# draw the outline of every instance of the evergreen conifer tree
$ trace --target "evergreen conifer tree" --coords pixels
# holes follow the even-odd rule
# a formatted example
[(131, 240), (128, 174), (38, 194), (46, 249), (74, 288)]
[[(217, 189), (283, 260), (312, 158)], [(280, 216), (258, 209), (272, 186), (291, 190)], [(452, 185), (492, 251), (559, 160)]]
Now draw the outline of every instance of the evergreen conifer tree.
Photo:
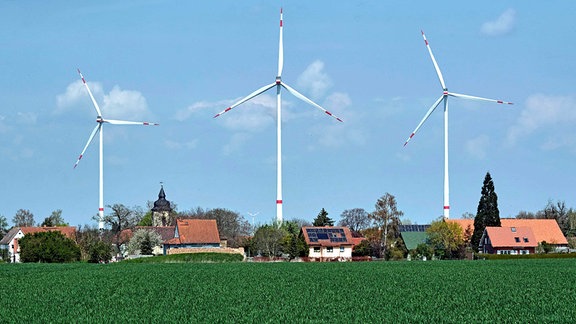
[(479, 203), (476, 216), (474, 220), (474, 231), (471, 240), (471, 245), (474, 250), (478, 252), (479, 243), (485, 228), (488, 226), (494, 227), (500, 227), (501, 223), (498, 208), (497, 195), (494, 189), (494, 184), (489, 172), (486, 173), (481, 193), (481, 197)]
[(334, 225), (334, 221), (328, 217), (328, 213), (323, 207), (322, 209), (313, 223), (313, 226), (332, 226)]

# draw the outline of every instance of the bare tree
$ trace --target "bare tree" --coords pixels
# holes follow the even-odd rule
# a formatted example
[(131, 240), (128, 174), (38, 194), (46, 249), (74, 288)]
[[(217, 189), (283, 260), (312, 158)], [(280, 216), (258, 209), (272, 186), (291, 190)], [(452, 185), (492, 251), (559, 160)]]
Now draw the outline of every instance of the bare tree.
[(375, 225), (383, 231), (382, 241), (382, 255), (386, 255), (386, 253), (395, 241), (397, 241), (400, 235), (399, 230), (399, 225), (401, 225), (400, 217), (404, 215), (403, 211), (398, 210), (396, 200), (394, 196), (388, 193), (378, 199), (375, 205), (375, 211), (369, 214), (369, 218), (373, 220)]
[(15, 226), (20, 227), (30, 227), (35, 225), (34, 215), (28, 210), (23, 209), (19, 209), (16, 213), (12, 220)]
[(349, 228), (354, 232), (358, 232), (365, 229), (369, 227), (371, 223), (368, 212), (361, 208), (354, 208), (343, 211), (341, 215), (341, 219), (338, 224), (340, 226), (345, 226)]

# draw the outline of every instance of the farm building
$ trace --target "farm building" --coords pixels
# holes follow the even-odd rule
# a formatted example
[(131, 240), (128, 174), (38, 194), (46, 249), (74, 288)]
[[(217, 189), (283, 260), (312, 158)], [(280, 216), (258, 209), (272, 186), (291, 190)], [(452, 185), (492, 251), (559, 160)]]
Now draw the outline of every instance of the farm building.
[(16, 263), (20, 262), (20, 248), (18, 244), (18, 240), (28, 234), (38, 233), (40, 232), (59, 231), (67, 237), (74, 240), (76, 233), (76, 227), (63, 226), (61, 227), (15, 227), (10, 230), (0, 241), (0, 248), (7, 250), (11, 258), (10, 262)]
[[(566, 249), (568, 245), (568, 241), (560, 229), (556, 220), (552, 219), (521, 219), (501, 218), (501, 227), (516, 228), (528, 227), (532, 232), (537, 244), (540, 243), (545, 242), (554, 246), (558, 250)], [(468, 229), (473, 233), (474, 227), (474, 219), (450, 219), (446, 221), (458, 223), (464, 230)]]
[(429, 235), (425, 232), (431, 225), (400, 225), (399, 228), (400, 235), (408, 251), (416, 249), (419, 244), (426, 243)]
[(486, 227), (479, 243), (479, 249), (482, 253), (497, 254), (510, 254), (514, 255), (521, 254), (535, 254), (538, 243), (531, 228), (529, 227)]
[(306, 242), (309, 247), (309, 258), (313, 259), (317, 259), (321, 261), (336, 260), (348, 260), (352, 258), (352, 250), (354, 246), (354, 241), (350, 230), (346, 227), (302, 227), (302, 233)]
[(220, 248), (221, 242), (217, 226), (216, 220), (204, 219), (177, 219), (174, 231), (174, 236), (170, 239), (164, 242), (164, 254), (170, 253), (168, 251), (172, 249), (193, 248)]

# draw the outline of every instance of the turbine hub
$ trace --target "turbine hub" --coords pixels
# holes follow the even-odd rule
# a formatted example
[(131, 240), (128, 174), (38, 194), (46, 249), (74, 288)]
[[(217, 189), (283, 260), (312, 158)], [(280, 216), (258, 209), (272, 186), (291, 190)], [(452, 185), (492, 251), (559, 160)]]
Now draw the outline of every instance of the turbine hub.
[(276, 84), (281, 84), (281, 76), (277, 76), (276, 79)]
[(103, 119), (101, 116), (97, 116), (96, 122), (97, 121), (99, 123), (103, 123), (104, 120)]
[(449, 94), (449, 93), (447, 88), (444, 88), (443, 91), (443, 95), (446, 96)]

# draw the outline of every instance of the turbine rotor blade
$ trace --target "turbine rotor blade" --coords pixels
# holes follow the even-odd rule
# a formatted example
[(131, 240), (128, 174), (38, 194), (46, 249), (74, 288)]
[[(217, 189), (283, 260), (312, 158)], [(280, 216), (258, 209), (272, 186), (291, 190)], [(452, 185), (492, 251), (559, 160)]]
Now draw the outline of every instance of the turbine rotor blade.
[(446, 87), (442, 74), (435, 58), (430, 47), (425, 35), (423, 31), (421, 31), (423, 37), (427, 48), (429, 52), (430, 56), (432, 60), (438, 77), (443, 90), (447, 89), (446, 88)]
[(413, 132), (411, 134), (404, 144), (405, 147), (411, 139), (416, 133), (428, 118), (437, 107), (443, 99), (445, 100), (447, 99), (445, 95), (442, 95), (429, 109), (424, 117), (420, 122)]
[(79, 69), (77, 69), (78, 72), (84, 85), (87, 90), (92, 101), (95, 109), (98, 115), (98, 116), (102, 116), (101, 111), (98, 104), (95, 99), (93, 95), (84, 78), (84, 77)]
[(78, 158), (74, 166), (74, 168), (76, 168), (83, 156), (89, 145), (90, 145), (94, 138), (97, 132), (101, 130), (100, 129), (102, 126), (101, 122), (100, 124), (99, 122), (93, 130), (84, 148)]
[(111, 124), (120, 125), (135, 125), (152, 126), (156, 126), (160, 125), (158, 123), (146, 122), (127, 121), (119, 120), (106, 119), (102, 119), (102, 122)]
[(282, 9), (281, 7), (280, 14), (280, 25), (279, 44), (279, 53), (278, 68), (278, 72), (277, 77), (281, 77), (282, 72), (283, 68), (283, 59), (284, 61), (283, 54), (283, 14)]
[(276, 82), (273, 83), (265, 86), (264, 86), (253, 92), (247, 96), (238, 101), (224, 110), (214, 116), (213, 118), (215, 118), (229, 111), (239, 105), (253, 98), (270, 89), (275, 86), (276, 86)]
[(340, 118), (334, 115), (330, 112), (306, 97), (288, 85), (282, 82), (281, 85), (283, 87), (292, 94), (303, 101), (323, 111), (328, 115), (334, 118), (340, 122), (344, 121)]
[(476, 100), (494, 102), (500, 104), (507, 104), (511, 105), (514, 103), (501, 100), (492, 99), (474, 96), (462, 94), (454, 93), (448, 93), (448, 95), (459, 98), (467, 99), (472, 100)]

